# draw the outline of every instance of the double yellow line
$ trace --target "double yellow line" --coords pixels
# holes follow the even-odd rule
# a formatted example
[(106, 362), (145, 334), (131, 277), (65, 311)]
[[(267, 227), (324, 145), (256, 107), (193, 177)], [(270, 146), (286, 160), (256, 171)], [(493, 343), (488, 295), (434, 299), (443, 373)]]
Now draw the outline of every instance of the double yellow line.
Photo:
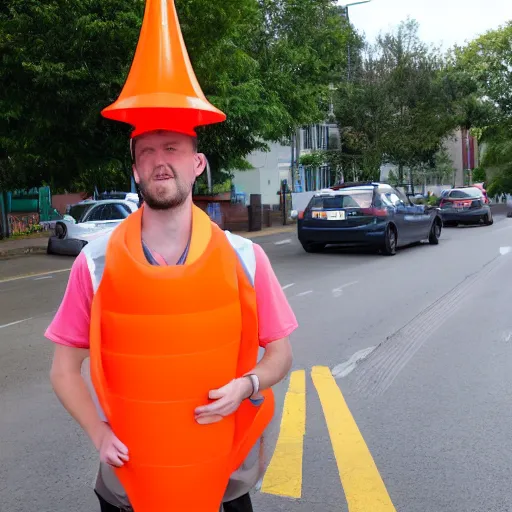
[[(317, 366), (312, 369), (311, 376), (319, 397), (324, 414), (342, 485), (346, 496), (349, 512), (396, 512), (383, 481), (373, 459), (348, 407), (339, 387), (328, 368)], [(292, 372), (288, 391), (285, 398), (280, 432), (274, 453), (262, 483), (261, 492), (293, 498), (301, 498), (303, 471), (303, 447), (306, 428), (306, 377), (304, 369)]]

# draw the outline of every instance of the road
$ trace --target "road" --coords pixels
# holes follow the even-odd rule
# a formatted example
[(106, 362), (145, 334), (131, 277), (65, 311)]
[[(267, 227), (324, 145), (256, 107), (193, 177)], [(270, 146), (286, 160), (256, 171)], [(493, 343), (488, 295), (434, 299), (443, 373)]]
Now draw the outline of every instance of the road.
[[(266, 437), (269, 454), (274, 453), (260, 491), (254, 494), (256, 512), (393, 512), (441, 512), (512, 511), (512, 494), (509, 487), (512, 409), (509, 402), (512, 386), (512, 319), (510, 315), (512, 262), (512, 220), (498, 216), (493, 227), (445, 229), (439, 246), (420, 245), (402, 250), (394, 257), (384, 257), (363, 251), (329, 250), (323, 254), (305, 254), (293, 234), (264, 237), (257, 240), (267, 252), (301, 326), (293, 336), (294, 364), (290, 377), (275, 388), (278, 411)], [(61, 300), (72, 259), (35, 256), (0, 263), (0, 511), (5, 512), (89, 512), (98, 508), (91, 490), (97, 461), (89, 443), (53, 396), (47, 377), (52, 348), (42, 335)]]

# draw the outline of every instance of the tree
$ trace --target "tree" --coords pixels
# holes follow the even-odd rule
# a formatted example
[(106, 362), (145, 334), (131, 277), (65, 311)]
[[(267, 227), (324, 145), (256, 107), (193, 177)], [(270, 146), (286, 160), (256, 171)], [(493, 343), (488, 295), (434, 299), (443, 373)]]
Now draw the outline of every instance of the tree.
[[(426, 168), (440, 149), (446, 135), (458, 124), (460, 115), (457, 107), (460, 91), (444, 72), (444, 62), (438, 50), (421, 41), (418, 34), (418, 23), (408, 19), (391, 32), (378, 37), (375, 45), (368, 45), (359, 70), (353, 83), (342, 84), (338, 91), (337, 116), (347, 154), (356, 153), (377, 179), (382, 164), (390, 163), (398, 167), (398, 181), (404, 185), (404, 169)], [(409, 182), (414, 183), (411, 174)]]
[(465, 70), (469, 81), (472, 81), (477, 89), (476, 100), (480, 106), (480, 116), (473, 122), (473, 126), (477, 127), (481, 144), (485, 147), (482, 165), (487, 171), (489, 195), (512, 193), (512, 113), (512, 78), (510, 71), (512, 64), (512, 21), (496, 30), (492, 30), (481, 36), (464, 47), (455, 49), (453, 58), (456, 68)]
[[(94, 188), (126, 187), (131, 169), (127, 143), (129, 128), (102, 118), (99, 112), (118, 97), (129, 70), (138, 39), (144, 6), (144, 0), (4, 0), (0, 10), (0, 188), (36, 185), (45, 182), (56, 188), (84, 187), (90, 191)], [(275, 141), (291, 134), (296, 127), (321, 120), (327, 110), (327, 89), (329, 82), (342, 76), (346, 60), (346, 42), (352, 32), (339, 15), (333, 0), (175, 0), (183, 33), (194, 69), (207, 97), (227, 114), (227, 122), (199, 130), (200, 149), (207, 154), (214, 175), (224, 180), (223, 170), (244, 167), (246, 155), (257, 149), (266, 149), (266, 141)]]
[(74, 181), (92, 170), (96, 171), (98, 187), (109, 174), (103, 171), (111, 168), (122, 175), (126, 184), (129, 165), (126, 134), (127, 130), (101, 118), (100, 110), (119, 93), (134, 50), (133, 42), (137, 39), (143, 7), (142, 1), (110, 0), (53, 0), (42, 3), (36, 0), (7, 0), (0, 14), (0, 52), (4, 55), (0, 65), (0, 108), (1, 188), (39, 185), (46, 182), (57, 188), (72, 186)]
[(387, 76), (383, 63), (372, 46), (365, 44), (360, 66), (353, 73), (354, 81), (340, 83), (336, 91), (335, 110), (341, 141), (340, 161), (347, 176), (356, 169), (360, 179), (369, 179), (378, 180), (380, 176), (380, 168), (384, 158), (382, 140), (383, 135), (387, 132), (390, 118), (394, 113), (393, 108), (387, 100), (385, 86)]

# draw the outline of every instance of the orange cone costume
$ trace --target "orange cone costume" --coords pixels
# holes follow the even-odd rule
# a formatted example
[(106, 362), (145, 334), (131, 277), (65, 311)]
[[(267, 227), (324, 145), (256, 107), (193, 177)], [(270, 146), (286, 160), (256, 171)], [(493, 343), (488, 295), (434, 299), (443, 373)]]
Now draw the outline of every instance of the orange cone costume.
[[(254, 286), (226, 235), (200, 210), (194, 206), (192, 235), (187, 263), (183, 266), (155, 267), (146, 262), (141, 243), (142, 210), (129, 216), (112, 234), (107, 247), (102, 278), (92, 304), (90, 341), (92, 381), (100, 404), (115, 434), (129, 447), (130, 461), (115, 472), (127, 493), (135, 512), (177, 511), (186, 509), (193, 494), (198, 512), (218, 512), (230, 476), (242, 463), (272, 419), (274, 406), (272, 390), (265, 391), (263, 405), (256, 406), (246, 399), (236, 413), (213, 425), (198, 425), (194, 418), (194, 409), (208, 402), (208, 393), (249, 372), (257, 364), (258, 344), (258, 325)], [(188, 58), (172, 0), (148, 0), (140, 39), (130, 75), (120, 98), (103, 112), (106, 117), (131, 124), (134, 128), (133, 137), (145, 132), (160, 129), (195, 135), (195, 127), (225, 120), (224, 114), (208, 103), (198, 84)]]

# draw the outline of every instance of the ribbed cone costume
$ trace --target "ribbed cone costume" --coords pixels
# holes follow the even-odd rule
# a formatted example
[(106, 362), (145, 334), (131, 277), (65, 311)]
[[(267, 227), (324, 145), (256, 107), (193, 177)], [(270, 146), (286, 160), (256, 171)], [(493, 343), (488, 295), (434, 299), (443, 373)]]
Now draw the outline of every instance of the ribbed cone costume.
[[(116, 472), (136, 512), (186, 511), (193, 495), (196, 512), (218, 512), (230, 476), (241, 464), (270, 422), (274, 411), (273, 391), (265, 391), (263, 405), (256, 406), (246, 399), (237, 412), (212, 425), (199, 425), (194, 418), (194, 408), (208, 403), (208, 393), (249, 372), (257, 364), (258, 326), (254, 286), (225, 234), (200, 210), (194, 206), (190, 250), (185, 266), (154, 267), (146, 261), (141, 244), (142, 209), (131, 215), (116, 228), (109, 240), (103, 276), (92, 305), (91, 330), (91, 377), (101, 406), (115, 434), (129, 448), (130, 461)], [(119, 99), (102, 113), (106, 117), (134, 126), (133, 137), (152, 130), (167, 130), (193, 135), (197, 126), (224, 121), (225, 115), (206, 100), (196, 79), (186, 51), (173, 0), (147, 0), (141, 35), (130, 74)]]

